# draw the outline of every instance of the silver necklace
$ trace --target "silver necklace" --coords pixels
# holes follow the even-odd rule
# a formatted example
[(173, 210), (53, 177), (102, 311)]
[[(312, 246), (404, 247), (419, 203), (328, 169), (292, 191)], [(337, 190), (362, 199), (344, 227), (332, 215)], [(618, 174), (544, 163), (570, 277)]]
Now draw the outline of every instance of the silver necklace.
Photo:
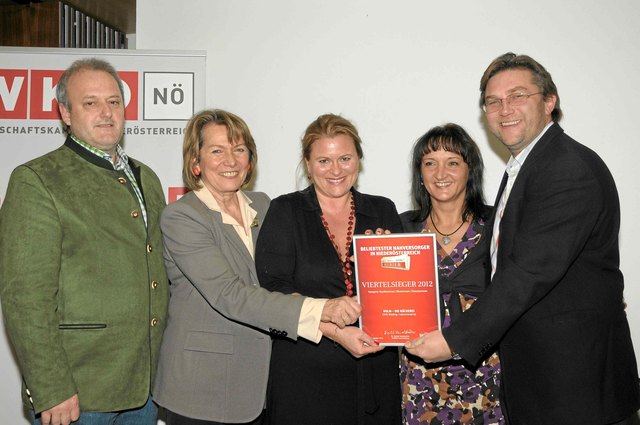
[(456, 233), (462, 226), (465, 222), (463, 219), (462, 223), (454, 231), (448, 234), (445, 234), (439, 231), (436, 226), (431, 215), (429, 215), (429, 217), (433, 226), (435, 231), (443, 237), (442, 241), (444, 245), (448, 245), (451, 241), (450, 236)]

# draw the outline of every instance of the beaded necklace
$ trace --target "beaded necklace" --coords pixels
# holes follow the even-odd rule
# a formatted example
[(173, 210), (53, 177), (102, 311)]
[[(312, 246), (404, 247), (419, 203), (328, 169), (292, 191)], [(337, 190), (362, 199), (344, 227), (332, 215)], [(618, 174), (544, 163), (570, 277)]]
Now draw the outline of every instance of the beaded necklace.
[(350, 211), (348, 219), (348, 224), (346, 241), (344, 255), (344, 259), (341, 258), (339, 248), (335, 240), (335, 235), (331, 233), (328, 223), (324, 216), (323, 212), (321, 210), (320, 217), (323, 225), (333, 245), (341, 265), (346, 289), (346, 296), (353, 296), (353, 273), (351, 265), (349, 261), (349, 253), (352, 243), (353, 227), (355, 219), (355, 206), (353, 198), (351, 194), (350, 207)]

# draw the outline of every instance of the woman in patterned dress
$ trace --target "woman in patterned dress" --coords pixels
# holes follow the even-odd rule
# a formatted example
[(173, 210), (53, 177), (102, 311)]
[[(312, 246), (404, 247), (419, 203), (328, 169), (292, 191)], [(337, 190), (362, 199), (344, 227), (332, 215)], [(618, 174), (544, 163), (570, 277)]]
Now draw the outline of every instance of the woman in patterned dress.
[[(486, 232), (490, 230), (485, 225), (491, 211), (485, 204), (482, 191), (483, 163), (478, 147), (462, 127), (452, 123), (430, 129), (415, 143), (412, 156), (412, 193), (418, 209), (400, 214), (404, 232), (428, 232), (436, 234), (441, 304), (441, 325), (446, 327), (472, 305), (489, 281), (489, 271), (486, 266), (488, 251)], [(500, 363), (496, 353), (484, 360), (478, 368), (474, 368), (460, 360), (451, 360), (431, 365), (403, 350), (401, 366), (403, 421), (407, 425), (428, 424), (505, 424), (499, 402)]]

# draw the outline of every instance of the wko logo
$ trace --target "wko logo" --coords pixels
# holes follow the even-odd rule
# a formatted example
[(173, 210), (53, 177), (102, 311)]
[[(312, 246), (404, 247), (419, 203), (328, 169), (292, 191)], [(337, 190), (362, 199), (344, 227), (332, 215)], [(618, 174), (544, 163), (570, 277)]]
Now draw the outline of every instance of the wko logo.
[[(55, 95), (56, 85), (64, 70), (0, 69), (0, 119), (33, 120), (59, 120), (60, 116)], [(188, 120), (194, 109), (194, 73), (176, 73), (144, 72), (143, 99), (148, 104), (144, 109), (144, 120)], [(139, 71), (121, 71), (117, 73), (123, 82), (125, 101), (125, 119), (130, 120), (138, 120), (139, 114)]]
[[(32, 70), (0, 69), (0, 119), (60, 120), (60, 116), (55, 95), (56, 85), (64, 70)], [(124, 117), (128, 120), (138, 120), (138, 72), (134, 71), (117, 72), (123, 82), (126, 108)]]

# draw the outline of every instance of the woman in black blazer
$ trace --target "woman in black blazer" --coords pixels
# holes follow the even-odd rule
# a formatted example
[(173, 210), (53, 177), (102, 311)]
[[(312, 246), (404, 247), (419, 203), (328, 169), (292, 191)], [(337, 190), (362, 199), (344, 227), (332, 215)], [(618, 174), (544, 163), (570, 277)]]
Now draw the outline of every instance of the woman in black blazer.
[[(402, 231), (395, 204), (387, 198), (363, 194), (352, 188), (358, 176), (362, 152), (357, 131), (349, 121), (337, 115), (322, 115), (309, 126), (303, 138), (303, 161), (312, 185), (302, 191), (281, 196), (273, 200), (263, 224), (256, 248), (256, 267), (261, 285), (270, 290), (316, 297), (330, 297), (355, 294), (350, 261), (352, 235), (380, 227), (396, 232)], [(349, 425), (364, 424), (395, 425), (400, 423), (400, 384), (398, 374), (398, 349), (372, 346), (373, 340), (365, 347), (373, 354), (357, 359), (363, 353), (341, 348), (345, 336), (354, 335), (366, 338), (356, 326), (338, 330), (333, 326), (321, 327), (325, 336), (318, 344), (276, 338), (273, 345), (267, 413), (271, 425)]]

